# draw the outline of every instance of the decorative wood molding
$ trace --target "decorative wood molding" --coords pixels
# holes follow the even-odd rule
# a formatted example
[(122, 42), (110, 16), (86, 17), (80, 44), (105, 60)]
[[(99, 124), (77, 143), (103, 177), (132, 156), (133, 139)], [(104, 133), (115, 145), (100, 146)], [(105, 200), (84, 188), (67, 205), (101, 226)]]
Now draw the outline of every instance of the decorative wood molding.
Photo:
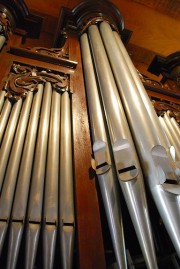
[(15, 47), (10, 47), (10, 53), (12, 53), (12, 54), (37, 60), (50, 63), (57, 65), (66, 66), (64, 67), (75, 69), (77, 65), (77, 63), (78, 62), (67, 59), (69, 56), (69, 54), (65, 51), (67, 50), (61, 49), (52, 48), (50, 49), (41, 47), (37, 47), (28, 49), (26, 49)]
[(0, 11), (7, 15), (7, 16), (11, 21), (12, 22), (13, 20), (14, 27), (16, 24), (16, 27), (21, 29), (26, 30), (28, 36), (34, 38), (38, 38), (39, 36), (42, 23), (42, 18), (36, 15), (31, 14), (29, 11), (27, 6), (23, 0), (15, 1), (17, 0), (0, 0)]
[(53, 86), (53, 88), (60, 92), (64, 91), (68, 89), (69, 89), (69, 78), (66, 74), (60, 73), (55, 73), (50, 70), (42, 69), (30, 66), (24, 65), (21, 63), (14, 63), (11, 68), (9, 75), (3, 90), (7, 91), (6, 97), (10, 99), (11, 101), (15, 102), (22, 98), (25, 98), (27, 94), (30, 91), (35, 93), (38, 89), (38, 84), (41, 83), (50, 82)]
[[(86, 29), (89, 25), (101, 22), (102, 21), (108, 21), (111, 25), (117, 32), (122, 33), (124, 28), (124, 21), (122, 16), (120, 12), (113, 3), (106, 0), (92, 0), (90, 1), (86, 0), (80, 2), (74, 9), (62, 8), (60, 12), (59, 20), (55, 37), (54, 43), (54, 47), (59, 47), (59, 43), (62, 37), (61, 33), (64, 28), (69, 32), (74, 32), (78, 35), (82, 34)], [(130, 31), (128, 37), (131, 35)], [(127, 30), (126, 33), (127, 36)]]

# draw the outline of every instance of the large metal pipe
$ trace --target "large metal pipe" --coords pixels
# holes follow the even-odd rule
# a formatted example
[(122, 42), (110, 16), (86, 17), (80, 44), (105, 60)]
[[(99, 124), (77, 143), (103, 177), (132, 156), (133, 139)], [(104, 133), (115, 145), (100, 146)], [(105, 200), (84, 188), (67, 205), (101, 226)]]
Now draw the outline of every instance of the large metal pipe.
[[(18, 173), (21, 156), (25, 136), (29, 117), (29, 112), (30, 112), (33, 95), (34, 94), (30, 92), (27, 97), (23, 104), (23, 105), (17, 128), (15, 137), (13, 143), (6, 172), (3, 186), (0, 198), (0, 222), (5, 222), (7, 227), (9, 221), (14, 194), (14, 190), (16, 185), (17, 175)], [(0, 241), (0, 249), (1, 251), (4, 241)], [(3, 231), (4, 235), (5, 237), (5, 231)]]
[(0, 145), (1, 143), (1, 142), (3, 138), (4, 133), (7, 125), (8, 119), (11, 111), (12, 105), (11, 103), (7, 98), (4, 104), (3, 108), (1, 112), (0, 119)]
[(58, 194), (59, 172), (59, 156), (60, 138), (59, 140), (60, 132), (60, 113), (61, 95), (55, 90), (53, 90), (52, 99), (51, 111), (50, 126), (48, 144), (47, 162), (46, 173), (45, 191), (43, 221), (44, 221), (43, 236), (43, 256), (44, 264), (43, 269), (52, 269), (53, 267), (55, 250), (57, 233), (58, 215)]
[(165, 132), (170, 142), (174, 147), (176, 149), (175, 152), (175, 160), (180, 161), (180, 150), (178, 150), (178, 148), (176, 146), (176, 141), (172, 135), (171, 131), (170, 130), (167, 125), (167, 123), (165, 119), (165, 118), (160, 116), (159, 119), (163, 129), (164, 129)]
[(5, 98), (6, 91), (5, 93), (5, 91), (1, 91), (0, 94), (0, 114), (2, 109), (2, 108), (4, 104)]
[[(142, 173), (136, 152), (127, 121), (124, 112), (119, 96), (112, 72), (97, 26), (93, 25), (88, 30), (90, 42), (98, 79), (103, 102), (104, 104), (105, 112), (108, 125), (115, 162), (119, 180), (134, 226), (148, 268), (157, 269), (157, 264), (155, 256), (149, 218), (148, 215), (148, 209), (146, 199)], [(124, 171), (126, 172), (119, 172)]]
[(166, 151), (161, 142), (161, 138), (156, 130), (151, 118), (145, 106), (141, 96), (137, 88), (133, 78), (129, 73), (129, 69), (123, 55), (122, 54), (109, 24), (103, 21), (100, 26), (100, 30), (104, 44), (115, 78), (123, 104), (138, 152), (144, 173), (148, 183), (155, 202), (158, 209), (168, 232), (170, 236), (178, 255), (180, 256), (180, 240), (179, 211), (179, 202), (178, 195), (175, 195), (174, 192), (179, 193), (179, 186), (172, 184), (164, 184), (167, 178), (173, 181), (176, 179), (171, 165), (171, 161), (168, 157), (167, 151)]
[(176, 149), (177, 153), (177, 157), (179, 154), (178, 161), (180, 161), (180, 137), (178, 134), (177, 136), (175, 129), (174, 129), (169, 116), (168, 117), (168, 113), (165, 113), (164, 116), (165, 121), (168, 128), (174, 141), (174, 145)]
[(59, 191), (60, 195), (59, 208), (59, 215), (60, 233), (61, 251), (62, 269), (71, 269), (73, 264), (74, 242), (75, 225), (74, 206), (73, 183), (73, 175), (72, 152), (72, 145), (71, 114), (70, 99), (69, 94), (66, 90), (62, 95), (61, 108), (61, 120), (60, 143), (60, 187)]
[(34, 94), (30, 117), (27, 131), (24, 146), (19, 172), (16, 189), (13, 205), (12, 214), (12, 221), (10, 225), (10, 234), (8, 252), (7, 265), (7, 269), (15, 269), (19, 252), (25, 221), (26, 211), (28, 199), (29, 188), (34, 155), (36, 138), (37, 136), (37, 132), (41, 105), (43, 90), (43, 85), (39, 84), (37, 93)]
[(9, 156), (15, 133), (17, 124), (18, 122), (21, 109), (22, 105), (22, 100), (20, 100), (14, 104), (12, 110), (11, 109), (11, 113), (7, 126), (6, 131), (4, 135), (0, 150), (0, 191), (1, 191), (2, 186), (6, 169), (9, 157)]
[[(175, 131), (176, 131), (177, 135), (180, 136), (180, 128), (178, 124), (174, 118), (172, 117), (171, 116), (171, 121)], [(168, 112), (169, 114), (169, 111)]]
[(86, 91), (88, 103), (88, 107), (91, 126), (93, 149), (94, 157), (95, 161), (94, 168), (96, 171), (98, 181), (100, 188), (103, 201), (105, 209), (110, 232), (113, 246), (117, 263), (119, 269), (127, 268), (126, 254), (125, 247), (124, 236), (121, 213), (119, 196), (118, 189), (118, 181), (115, 170), (114, 166), (111, 162), (108, 141), (101, 108), (96, 80), (89, 45), (88, 41), (87, 34), (83, 34), (80, 39), (84, 73), (86, 86)]
[(0, 35), (0, 50), (1, 50), (6, 41), (6, 39), (4, 35)]
[(44, 189), (44, 181), (45, 175), (46, 157), (47, 147), (50, 115), (52, 88), (50, 83), (46, 82), (43, 96), (43, 100), (40, 119), (39, 126), (37, 141), (35, 155), (33, 170), (32, 175), (32, 179), (29, 200), (28, 211), (27, 215), (28, 219), (28, 225), (26, 234), (26, 238), (25, 269), (33, 269), (35, 261), (38, 243), (39, 239), (39, 235), (41, 223), (42, 206)]
[(129, 55), (122, 42), (120, 37), (117, 32), (114, 31), (113, 34), (114, 32), (115, 39), (121, 52), (122, 52), (122, 55), (128, 67), (130, 75), (131, 75), (133, 79), (137, 89), (138, 90), (143, 102), (150, 117), (151, 118), (153, 118), (153, 123), (154, 127), (160, 138), (162, 145), (167, 149), (171, 148), (169, 142), (163, 132), (161, 127), (159, 123), (159, 121), (153, 106), (146, 92), (135, 67), (132, 62)]

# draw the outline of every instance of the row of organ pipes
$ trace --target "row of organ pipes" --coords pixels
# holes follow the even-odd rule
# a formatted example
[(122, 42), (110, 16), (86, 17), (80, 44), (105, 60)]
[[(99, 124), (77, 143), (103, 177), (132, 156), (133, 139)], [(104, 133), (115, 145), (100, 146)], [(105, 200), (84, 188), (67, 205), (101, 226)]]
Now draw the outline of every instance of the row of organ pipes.
[[(80, 37), (80, 42), (92, 142), (92, 150), (93, 154), (92, 165), (96, 173), (105, 210), (118, 269), (127, 269), (126, 246), (124, 235), (118, 184), (120, 184), (137, 236), (148, 269), (158, 268), (149, 215), (144, 183), (148, 186), (160, 215), (171, 239), (178, 256), (180, 258), (180, 204), (179, 200), (180, 190), (179, 186), (180, 170), (179, 164), (180, 160), (179, 127), (174, 119), (170, 118), (168, 112), (158, 119), (154, 109), (118, 33), (111, 26), (108, 22), (104, 21), (90, 26)], [(14, 103), (8, 99), (6, 91), (2, 90), (0, 94), (0, 254), (2, 255), (8, 231), (7, 257), (6, 269), (17, 269), (20, 248), (25, 245), (24, 269), (33, 269), (36, 262), (38, 245), (42, 236), (43, 269), (52, 269), (55, 263), (55, 257), (60, 256), (61, 263), (60, 268), (67, 269), (73, 268), (75, 225), (73, 182), (73, 152), (71, 103), (73, 97), (67, 89), (60, 92), (56, 90), (50, 82), (39, 84), (36, 92), (29, 91), (25, 99), (20, 99)], [(57, 244), (61, 252), (57, 254)], [(25, 244), (22, 242), (25, 234)]]

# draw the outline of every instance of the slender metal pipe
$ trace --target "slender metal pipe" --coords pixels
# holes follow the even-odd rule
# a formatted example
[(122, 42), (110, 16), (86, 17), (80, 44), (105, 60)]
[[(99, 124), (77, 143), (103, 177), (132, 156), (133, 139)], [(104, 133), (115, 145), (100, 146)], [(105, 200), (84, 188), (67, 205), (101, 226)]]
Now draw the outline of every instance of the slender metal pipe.
[[(142, 173), (136, 152), (127, 121), (124, 112), (119, 96), (112, 72), (102, 41), (99, 31), (96, 25), (92, 25), (88, 30), (90, 42), (98, 79), (107, 119), (108, 125), (115, 162), (119, 180), (131, 217), (133, 223), (147, 264), (147, 267), (153, 269), (157, 268), (157, 264), (154, 249), (148, 213), (148, 209), (146, 199)], [(127, 171), (125, 172), (119, 172), (121, 171)]]
[(34, 94), (30, 117), (27, 131), (24, 146), (21, 162), (17, 183), (12, 212), (12, 222), (10, 225), (10, 234), (8, 250), (7, 269), (15, 269), (19, 252), (20, 245), (24, 227), (24, 220), (25, 218), (28, 199), (28, 195), (31, 175), (36, 138), (40, 112), (43, 90), (43, 85), (39, 84), (37, 93)]
[(57, 228), (58, 218), (58, 194), (59, 172), (59, 156), (60, 138), (59, 140), (60, 132), (60, 110), (61, 96), (59, 92), (53, 91), (52, 100), (51, 110), (50, 127), (48, 143), (47, 163), (46, 174), (45, 190), (44, 205), (44, 216), (45, 226), (43, 230), (43, 249), (44, 269), (48, 269), (53, 268), (54, 257), (54, 253), (56, 244)]
[(0, 172), (1, 170), (0, 177), (0, 192), (1, 190), (3, 181), (9, 157), (9, 156), (15, 133), (17, 124), (18, 122), (21, 109), (22, 105), (22, 100), (20, 100), (14, 104), (12, 109), (11, 112), (11, 113), (4, 136), (0, 150)]
[(29, 199), (28, 214), (27, 214), (29, 222), (27, 229), (26, 246), (26, 256), (25, 269), (33, 269), (36, 256), (37, 247), (39, 239), (39, 233), (41, 220), (44, 185), (46, 157), (48, 140), (48, 136), (50, 116), (51, 101), (52, 89), (51, 85), (48, 81), (45, 85), (44, 93), (39, 126), (37, 141), (35, 155), (33, 170), (32, 175), (32, 179)]
[(122, 54), (127, 65), (129, 70), (129, 73), (132, 77), (137, 88), (148, 113), (151, 119), (152, 117), (153, 119), (153, 123), (154, 127), (160, 138), (162, 144), (166, 149), (170, 148), (170, 146), (169, 142), (166, 137), (162, 131), (159, 121), (153, 106), (148, 96), (140, 79), (136, 69), (131, 60), (129, 55), (128, 55), (127, 51), (124, 46), (118, 33), (114, 31), (114, 35), (119, 48), (122, 53)]
[(174, 137), (173, 137), (171, 132), (168, 127), (164, 117), (159, 117), (160, 122), (162, 126), (162, 127), (164, 130), (172, 146), (173, 145), (175, 149), (175, 160), (180, 161), (180, 150), (178, 150), (178, 148), (176, 146), (176, 140), (174, 140)]
[(6, 40), (5, 36), (4, 35), (0, 35), (0, 50), (1, 50)]
[[(24, 140), (30, 112), (33, 95), (34, 94), (30, 92), (24, 102), (19, 120), (17, 128), (16, 133), (12, 147), (6, 172), (3, 186), (0, 198), (0, 221), (6, 222), (8, 226), (8, 223), (10, 216), (12, 204), (13, 203), (14, 191), (16, 183), (19, 166)], [(0, 244), (1, 244), (0, 249), (2, 249), (3, 241), (1, 241)]]
[(72, 268), (73, 262), (74, 237), (75, 227), (74, 206), (73, 183), (72, 148), (72, 140), (71, 119), (71, 115), (70, 100), (69, 93), (65, 91), (62, 95), (61, 116), (60, 149), (60, 203), (59, 207), (60, 229), (60, 234), (62, 265), (62, 269), (68, 269)]
[[(173, 117), (171, 117), (171, 121), (175, 131), (176, 131), (177, 135), (180, 136), (180, 128), (176, 121)], [(169, 111), (168, 112), (169, 114)]]
[(11, 111), (12, 105), (11, 103), (7, 98), (4, 104), (3, 108), (1, 112), (0, 119), (0, 145), (3, 138), (4, 132), (5, 132), (8, 121), (9, 116)]
[(100, 103), (95, 75), (88, 40), (87, 35), (83, 34), (81, 37), (81, 49), (83, 62), (83, 66), (86, 86), (86, 91), (88, 103), (88, 107), (91, 126), (92, 139), (93, 145), (93, 151), (95, 160), (95, 164), (94, 164), (102, 196), (105, 209), (110, 232), (113, 246), (117, 263), (119, 269), (127, 268), (126, 254), (122, 221), (118, 188), (118, 181), (116, 176), (115, 169), (113, 165), (111, 165), (111, 159), (109, 149), (108, 141), (107, 137)]
[[(174, 129), (172, 124), (170, 118), (166, 112), (164, 115), (164, 117), (165, 121), (168, 128), (170, 132), (175, 144), (174, 145), (176, 149), (177, 153), (177, 157), (179, 153), (180, 155), (180, 135), (177, 135), (175, 130)], [(180, 161), (180, 158), (178, 158), (178, 161)]]
[[(5, 93), (5, 91), (1, 91), (0, 94), (0, 114), (2, 109), (2, 108), (4, 104), (5, 98), (6, 91)], [(0, 121), (1, 123), (1, 119)]]
[(178, 196), (171, 192), (171, 186), (179, 192), (179, 185), (167, 184), (166, 189), (164, 186), (165, 179), (176, 180), (173, 168), (171, 162), (165, 149), (161, 143), (161, 139), (158, 132), (156, 132), (154, 125), (149, 115), (139, 92), (133, 78), (129, 74), (129, 70), (121, 51), (120, 51), (113, 33), (108, 23), (104, 22), (100, 26), (100, 30), (104, 44), (115, 78), (118, 88), (128, 120), (131, 130), (139, 155), (144, 173), (157, 207), (160, 213), (164, 223), (173, 243), (178, 255), (180, 256), (180, 246), (179, 205)]

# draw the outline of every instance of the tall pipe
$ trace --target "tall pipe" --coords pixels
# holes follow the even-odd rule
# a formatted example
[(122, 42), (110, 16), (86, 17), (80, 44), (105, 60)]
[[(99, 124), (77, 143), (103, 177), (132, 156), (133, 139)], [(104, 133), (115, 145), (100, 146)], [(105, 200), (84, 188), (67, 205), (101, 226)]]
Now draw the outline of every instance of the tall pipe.
[(53, 89), (51, 110), (50, 125), (48, 144), (47, 162), (46, 171), (45, 193), (44, 202), (44, 208), (43, 219), (44, 223), (43, 236), (43, 256), (44, 264), (43, 269), (51, 269), (53, 268), (55, 248), (56, 244), (57, 231), (58, 217), (58, 194), (59, 172), (59, 156), (60, 138), (59, 140), (60, 132), (60, 113), (61, 95), (55, 90)]
[(2, 109), (5, 99), (5, 96), (6, 92), (5, 91), (1, 91), (0, 94), (0, 114)]
[[(9, 221), (14, 194), (14, 190), (16, 185), (17, 175), (18, 173), (21, 156), (27, 126), (29, 117), (29, 112), (30, 112), (33, 95), (33, 94), (34, 93), (30, 92), (27, 97), (23, 104), (23, 105), (17, 128), (10, 155), (5, 176), (4, 182), (0, 198), (0, 221), (5, 222), (7, 227)], [(2, 249), (3, 243), (5, 242), (1, 241), (0, 244), (0, 249)], [(3, 231), (5, 237), (5, 230), (4, 232)]]
[(73, 180), (72, 145), (71, 114), (70, 99), (69, 94), (66, 90), (62, 95), (61, 112), (61, 120), (60, 143), (60, 184), (59, 189), (60, 193), (59, 208), (59, 213), (60, 235), (61, 249), (62, 269), (71, 269), (73, 264), (74, 242), (75, 225), (74, 206), (73, 184)]
[(18, 122), (21, 109), (22, 105), (22, 101), (21, 99), (13, 105), (7, 126), (6, 131), (4, 135), (0, 150), (0, 191), (1, 191), (2, 186), (6, 169), (9, 157), (9, 156), (15, 133), (17, 124)]
[(114, 157), (119, 180), (131, 217), (143, 253), (146, 261), (147, 267), (153, 269), (157, 268), (157, 264), (155, 256), (150, 224), (144, 186), (142, 173), (134, 145), (126, 118), (124, 112), (119, 96), (112, 72), (97, 26), (94, 25), (90, 27), (88, 32), (98, 80), (106, 114), (113, 152)]
[(7, 99), (6, 100), (4, 104), (3, 108), (1, 112), (0, 119), (0, 145), (1, 143), (1, 142), (3, 138), (4, 132), (5, 132), (8, 120), (11, 110), (12, 106), (11, 102)]
[(127, 268), (126, 254), (125, 247), (124, 236), (121, 213), (119, 196), (118, 189), (118, 184), (114, 166), (111, 162), (111, 160), (107, 135), (100, 103), (95, 75), (88, 41), (87, 34), (83, 34), (80, 39), (84, 73), (86, 86), (86, 91), (88, 103), (88, 107), (91, 126), (93, 149), (94, 157), (95, 161), (94, 168), (96, 171), (98, 181), (100, 188), (103, 201), (105, 209), (110, 232), (113, 246), (117, 263), (119, 269)]
[[(175, 131), (176, 131), (177, 135), (179, 135), (180, 137), (180, 128), (178, 124), (174, 118), (172, 117), (171, 116), (171, 121)], [(169, 111), (168, 112), (169, 114)]]
[(6, 41), (6, 39), (4, 35), (0, 35), (0, 50), (1, 50), (3, 46)]
[(27, 215), (28, 219), (26, 238), (25, 269), (33, 269), (36, 256), (37, 248), (39, 239), (39, 235), (41, 223), (42, 206), (43, 198), (44, 184), (45, 172), (46, 158), (48, 137), (50, 114), (51, 102), (52, 88), (50, 83), (46, 82), (43, 96), (43, 100), (40, 119), (39, 126), (37, 141), (35, 155), (33, 170), (32, 175), (32, 179), (29, 200), (28, 211)]
[(159, 121), (153, 106), (146, 92), (135, 67), (132, 62), (129, 55), (122, 42), (120, 37), (117, 32), (114, 31), (113, 34), (114, 32), (115, 39), (121, 52), (124, 59), (128, 67), (129, 71), (129, 73), (132, 77), (136, 86), (137, 90), (138, 90), (143, 102), (150, 117), (151, 118), (153, 118), (153, 123), (154, 127), (160, 138), (162, 145), (167, 149), (171, 148), (168, 140), (164, 134), (161, 127), (159, 123)]
[(129, 69), (122, 53), (119, 49), (116, 40), (109, 24), (103, 21), (100, 26), (100, 30), (102, 37), (109, 59), (123, 104), (138, 152), (144, 173), (148, 183), (155, 202), (161, 216), (172, 241), (176, 250), (178, 255), (180, 256), (180, 237), (179, 214), (179, 203), (178, 196), (172, 192), (172, 188), (179, 192), (179, 186), (172, 184), (166, 184), (164, 188), (164, 182), (168, 179), (174, 181), (176, 178), (167, 153), (161, 142), (161, 138), (156, 130), (151, 118), (145, 106), (141, 96), (137, 88), (133, 78), (129, 73)]
[(39, 83), (37, 93), (34, 94), (34, 96), (31, 110), (28, 127), (26, 135), (22, 157), (19, 172), (16, 189), (13, 205), (12, 212), (12, 221), (10, 224), (10, 233), (8, 249), (7, 269), (15, 269), (19, 252), (25, 221), (26, 211), (28, 200), (28, 196), (30, 183), (31, 173), (35, 148), (39, 118), (43, 91), (43, 85)]

